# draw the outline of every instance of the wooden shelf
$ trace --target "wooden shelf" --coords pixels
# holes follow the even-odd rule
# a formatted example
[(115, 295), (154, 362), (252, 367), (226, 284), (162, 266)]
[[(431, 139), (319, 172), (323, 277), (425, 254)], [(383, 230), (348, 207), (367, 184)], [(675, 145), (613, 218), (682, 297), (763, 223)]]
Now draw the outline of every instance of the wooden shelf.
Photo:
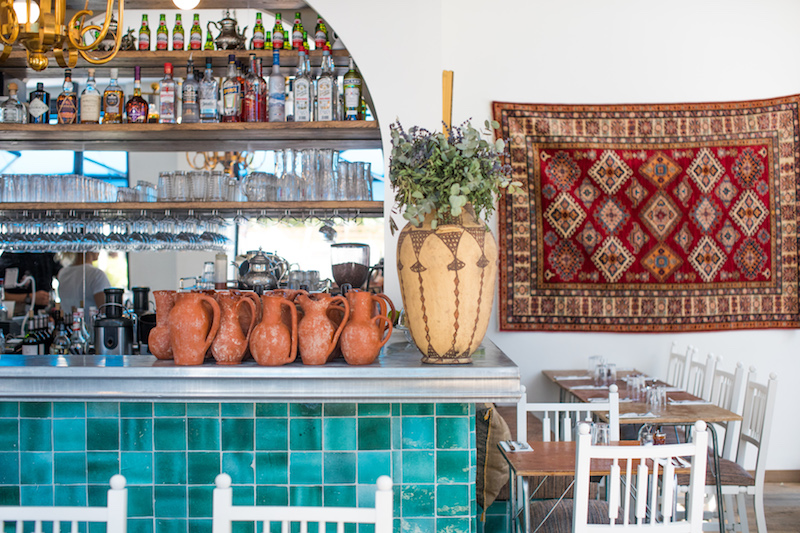
[(334, 121), (336, 122), (236, 123), (163, 124), (109, 124), (105, 125), (83, 124), (64, 125), (48, 124), (0, 124), (0, 150), (55, 150), (190, 151), (245, 151), (296, 148), (364, 149), (381, 148), (380, 131), (376, 121)]

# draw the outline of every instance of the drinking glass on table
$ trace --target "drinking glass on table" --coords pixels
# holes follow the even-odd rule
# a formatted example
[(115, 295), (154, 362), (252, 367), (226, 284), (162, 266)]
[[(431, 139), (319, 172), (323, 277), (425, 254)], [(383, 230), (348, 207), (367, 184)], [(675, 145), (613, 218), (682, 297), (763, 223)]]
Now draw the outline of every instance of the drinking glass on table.
[(606, 423), (594, 423), (592, 427), (592, 444), (597, 445), (608, 445), (610, 440), (610, 426)]
[(609, 385), (615, 383), (617, 379), (617, 373), (616, 364), (611, 363), (607, 363), (605, 366), (605, 370), (604, 381), (605, 385)]

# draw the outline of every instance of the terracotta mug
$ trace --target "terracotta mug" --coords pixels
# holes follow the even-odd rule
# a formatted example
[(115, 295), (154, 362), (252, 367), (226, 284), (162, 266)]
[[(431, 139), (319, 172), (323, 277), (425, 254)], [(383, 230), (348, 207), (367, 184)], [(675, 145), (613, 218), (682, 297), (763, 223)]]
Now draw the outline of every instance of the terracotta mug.
[[(349, 314), (349, 305), (346, 299), (341, 296), (332, 297), (327, 294), (315, 293), (311, 295), (298, 295), (296, 299), (304, 314), (298, 325), (298, 340), (299, 352), (303, 363), (309, 365), (322, 365), (329, 361), (332, 357), (342, 331), (347, 322)], [(328, 310), (333, 307), (339, 309), (340, 302), (344, 312), (343, 320), (338, 325), (328, 317)]]
[(371, 364), (377, 357), (381, 349), (390, 338), (392, 330), (391, 321), (379, 310), (376, 315), (376, 303), (381, 302), (385, 310), (386, 304), (377, 296), (365, 291), (349, 291), (346, 296), (350, 307), (350, 315), (341, 334), (340, 343), (341, 352), (348, 364), (355, 365), (364, 365)]
[(220, 309), (220, 324), (219, 329), (211, 345), (211, 353), (218, 364), (239, 364), (245, 357), (252, 332), (256, 324), (257, 312), (254, 301), (238, 291), (219, 291), (214, 295)]
[[(278, 366), (291, 363), (296, 359), (298, 342), (298, 328), (297, 311), (294, 303), (278, 294), (264, 294), (262, 298), (263, 319), (256, 327), (250, 339), (250, 350), (254, 358), (259, 365), (270, 366)], [(287, 327), (283, 319), (284, 312), (290, 315), (290, 325)]]
[(169, 325), (170, 339), (175, 365), (201, 365), (220, 327), (220, 308), (216, 301), (208, 294), (196, 292), (188, 293), (178, 293), (175, 304), (169, 314)]
[(148, 339), (148, 347), (151, 353), (156, 357), (163, 360), (173, 359), (173, 352), (170, 344), (169, 323), (169, 315), (175, 303), (177, 292), (172, 290), (158, 290), (153, 292), (156, 304), (156, 325), (150, 332)]

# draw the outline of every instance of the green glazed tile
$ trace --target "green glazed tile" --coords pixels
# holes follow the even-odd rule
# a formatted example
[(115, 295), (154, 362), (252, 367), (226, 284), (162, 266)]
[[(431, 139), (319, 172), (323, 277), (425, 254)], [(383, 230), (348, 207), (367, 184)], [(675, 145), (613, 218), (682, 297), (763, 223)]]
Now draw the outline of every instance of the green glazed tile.
[(71, 453), (54, 453), (54, 483), (63, 485), (76, 484), (85, 484), (87, 481), (87, 473), (86, 454), (73, 452)]
[(188, 403), (186, 406), (186, 415), (190, 417), (218, 417), (220, 414), (220, 403)]
[(200, 450), (217, 451), (221, 449), (220, 436), (220, 420), (213, 418), (188, 418), (187, 423), (188, 445), (188, 450)]
[(182, 486), (175, 487), (171, 486), (157, 486), (154, 487), (154, 511), (156, 516), (162, 518), (181, 518), (187, 516), (187, 491), (186, 487)]
[(340, 416), (355, 416), (356, 412), (356, 405), (351, 403), (325, 403), (324, 406), (324, 416), (328, 417), (329, 416), (335, 417)]
[(433, 518), (415, 518), (409, 519), (404, 513), (402, 523), (402, 533), (437, 532), (436, 525), (436, 520)]
[(370, 484), (360, 484), (356, 486), (357, 490), (357, 506), (362, 507), (375, 507), (375, 496), (376, 486), (374, 482)]
[(75, 485), (62, 485), (58, 484), (53, 486), (54, 492), (54, 505), (59, 506), (83, 506), (87, 505), (87, 493), (85, 484)]
[(128, 533), (154, 533), (154, 524), (152, 518), (136, 519), (128, 518), (128, 525), (127, 529)]
[(53, 418), (85, 418), (86, 414), (86, 404), (83, 402), (53, 402)]
[(436, 452), (436, 483), (468, 483), (470, 480), (470, 452), (461, 450), (455, 451), (446, 451), (440, 450)]
[(457, 448), (464, 449), (469, 449), (469, 418), (436, 418), (437, 448), (448, 449), (453, 449)]
[(53, 468), (53, 454), (46, 452), (20, 452), (19, 456), (20, 466), (20, 481), (22, 485), (31, 484), (52, 484), (53, 480), (52, 476)]
[(470, 512), (469, 484), (443, 484), (436, 487), (436, 512), (438, 516), (469, 516)]
[(391, 422), (391, 435), (392, 449), (400, 450), (402, 447), (403, 432), (402, 427), (403, 423), (402, 422), (404, 419), (400, 417), (392, 417)]
[(88, 483), (95, 483), (104, 484), (108, 491), (108, 482), (113, 475), (120, 473), (119, 456), (117, 452), (86, 452), (87, 470), (87, 477)]
[(53, 441), (53, 446), (55, 451), (82, 451), (86, 450), (86, 419), (82, 418), (77, 418), (73, 419), (55, 419), (52, 421)]
[(186, 453), (182, 452), (161, 452), (154, 454), (154, 482), (156, 485), (169, 484), (186, 484), (187, 480), (187, 474)]
[(220, 454), (217, 452), (189, 452), (187, 455), (187, 477), (189, 485), (209, 485), (213, 484), (216, 477), (220, 472)]
[(402, 499), (402, 515), (404, 518), (409, 517), (427, 517), (434, 516), (435, 508), (435, 485), (403, 485), (401, 489)]
[(430, 449), (434, 447), (434, 417), (404, 417), (402, 420), (402, 447), (405, 449)]
[(118, 418), (87, 418), (87, 450), (118, 450), (120, 440), (119, 436), (120, 426)]
[(0, 485), (18, 485), (20, 482), (20, 473), (19, 454), (16, 452), (0, 452)]
[(288, 416), (288, 404), (284, 403), (258, 403), (256, 406), (256, 417), (284, 417)]
[(401, 416), (402, 414), (401, 404), (397, 403), (393, 403), (392, 405), (391, 403), (391, 415), (394, 416)]
[(318, 418), (294, 418), (290, 420), (290, 450), (322, 450), (322, 437), (321, 424), (322, 420)]
[(346, 417), (340, 418), (327, 418), (323, 420), (324, 436), (324, 446), (325, 450), (356, 450), (356, 426), (357, 428), (356, 418)]
[(137, 484), (148, 485), (153, 484), (153, 453), (149, 452), (120, 452), (121, 474), (126, 477), (128, 484)]
[(54, 501), (53, 488), (51, 485), (38, 485), (28, 486), (24, 485), (20, 487), (21, 505), (24, 506), (52, 506)]
[(470, 412), (469, 404), (465, 403), (440, 403), (436, 405), (436, 416), (469, 416)]
[(255, 410), (255, 407), (253, 403), (223, 403), (221, 406), (221, 417), (240, 417), (253, 418)]
[(227, 452), (222, 454), (222, 471), (230, 475), (232, 479), (233, 484), (252, 484), (255, 480), (255, 475), (253, 466), (254, 462), (254, 452)]
[(19, 451), (19, 420), (11, 419), (0, 419), (0, 452), (4, 452)]
[(424, 403), (414, 403), (410, 404), (402, 404), (402, 416), (430, 416), (434, 414), (434, 404)]
[(187, 450), (186, 418), (155, 418), (153, 421), (154, 450), (169, 450)]
[(290, 416), (295, 417), (317, 417), (322, 415), (322, 404), (314, 403), (294, 403), (290, 405)]
[(192, 533), (212, 533), (212, 526), (213, 522), (210, 518), (200, 519), (190, 518), (187, 522), (188, 526), (188, 530)]
[(358, 418), (358, 450), (386, 450), (390, 449), (391, 443), (391, 429), (390, 418)]
[(101, 418), (120, 417), (120, 404), (117, 402), (86, 402), (86, 408), (87, 418)]
[(221, 430), (221, 445), (223, 451), (254, 451), (254, 423), (253, 419), (245, 418), (230, 418), (228, 419), (222, 419)]
[(209, 518), (212, 516), (213, 502), (213, 485), (206, 486), (190, 486), (188, 489), (188, 516), (191, 518)]
[(289, 480), (288, 471), (288, 453), (282, 452), (269, 452), (271, 453), (258, 452), (256, 455), (256, 473), (255, 482), (260, 485), (275, 484), (287, 484)]
[(19, 485), (13, 486), (0, 486), (0, 505), (9, 506), (16, 506), (20, 505)]
[(19, 414), (20, 418), (49, 418), (51, 415), (51, 402), (21, 402), (19, 405)]
[(288, 420), (284, 418), (265, 418), (255, 420), (256, 440), (256, 450), (288, 450)]
[(233, 497), (232, 499), (233, 505), (254, 505), (255, 498), (253, 486), (233, 486)]
[(37, 419), (23, 418), (19, 420), (19, 429), (20, 451), (48, 451), (52, 450), (51, 430), (51, 421), (48, 419)]
[(403, 452), (397, 451), (391, 452), (392, 458), (392, 476), (391, 476), (395, 483), (399, 483), (402, 478), (402, 464)]
[[(187, 525), (188, 521), (185, 519), (177, 519), (173, 518), (165, 519), (157, 518), (155, 521), (155, 533), (185, 533), (187, 530)], [(158, 513), (157, 516), (161, 516)]]
[(496, 516), (487, 515), (485, 523), (483, 525), (483, 531), (489, 533), (487, 532), (500, 531), (510, 531), (510, 526), (506, 517), (504, 516)]
[(352, 485), (347, 486), (327, 486), (323, 487), (323, 502), (325, 506), (352, 507), (356, 507), (356, 487)]
[(388, 474), (391, 478), (391, 452), (358, 452), (358, 483), (369, 484), (374, 484), (379, 476)]
[(295, 506), (322, 506), (322, 487), (318, 486), (290, 486), (290, 505)]
[(431, 451), (403, 451), (403, 470), (402, 477), (403, 483), (432, 483), (435, 478), (435, 468), (434, 453)]
[(471, 533), (471, 526), (472, 518), (458, 518), (440, 517), (436, 519), (436, 531), (446, 531), (449, 533)]
[(0, 418), (18, 418), (20, 410), (19, 407), (19, 402), (0, 402)]
[(288, 505), (288, 488), (284, 486), (256, 486), (256, 505), (279, 505), (283, 506)]
[(347, 483), (351, 484), (356, 482), (356, 453), (353, 452), (349, 453), (324, 453), (324, 482), (326, 485)]
[(120, 416), (123, 418), (139, 418), (143, 417), (148, 418), (152, 418), (153, 414), (153, 402), (124, 402), (120, 404)]
[(358, 404), (358, 416), (386, 416), (391, 415), (391, 404), (379, 403), (364, 403), (362, 404)]
[(322, 483), (322, 453), (318, 452), (296, 452), (290, 454), (290, 485), (317, 485)]
[[(129, 517), (149, 517), (153, 516), (154, 508), (154, 503), (153, 499), (154, 489), (152, 486), (137, 486), (133, 485), (128, 487), (128, 503)], [(129, 526), (128, 530), (130, 531), (130, 526), (131, 520), (128, 521)]]
[(122, 418), (120, 421), (120, 449), (124, 451), (153, 451), (153, 419), (149, 418)]
[(164, 402), (157, 402), (153, 404), (153, 413), (155, 417), (182, 417), (186, 416), (186, 404), (182, 403)]

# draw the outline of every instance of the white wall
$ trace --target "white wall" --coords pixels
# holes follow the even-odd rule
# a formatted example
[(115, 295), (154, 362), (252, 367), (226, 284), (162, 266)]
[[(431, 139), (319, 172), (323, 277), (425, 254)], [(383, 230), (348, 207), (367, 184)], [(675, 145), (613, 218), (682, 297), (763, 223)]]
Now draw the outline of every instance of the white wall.
[[(471, 117), (480, 125), (491, 114), (491, 101), (558, 103), (619, 103), (713, 101), (765, 98), (800, 92), (800, 36), (800, 3), (792, 0), (743, 1), (675, 0), (667, 3), (637, 0), (494, 0), (412, 0), (397, 2), (366, 0), (311, 0), (311, 4), (331, 23), (354, 56), (372, 94), (388, 154), (388, 125), (397, 117), (407, 126), (415, 124), (437, 129), (441, 119), (441, 70), (455, 71), (454, 124)], [(780, 330), (679, 334), (525, 333), (498, 332), (495, 317), (487, 334), (519, 364), (523, 382), (537, 399), (552, 398), (556, 391), (541, 378), (542, 369), (583, 367), (590, 354), (602, 354), (620, 366), (632, 366), (664, 376), (668, 349), (673, 340), (722, 355), (729, 369), (739, 360), (758, 367), (762, 381), (774, 370), (781, 380), (769, 464), (769, 469), (800, 469), (800, 457), (789, 443), (800, 440), (800, 427), (781, 421), (794, 420), (792, 379), (800, 374), (798, 331)], [(395, 301), (400, 301), (396, 272), (387, 269), (387, 291)], [(394, 241), (387, 231), (386, 265), (394, 265)], [(392, 205), (391, 192), (387, 191), (387, 213)]]

